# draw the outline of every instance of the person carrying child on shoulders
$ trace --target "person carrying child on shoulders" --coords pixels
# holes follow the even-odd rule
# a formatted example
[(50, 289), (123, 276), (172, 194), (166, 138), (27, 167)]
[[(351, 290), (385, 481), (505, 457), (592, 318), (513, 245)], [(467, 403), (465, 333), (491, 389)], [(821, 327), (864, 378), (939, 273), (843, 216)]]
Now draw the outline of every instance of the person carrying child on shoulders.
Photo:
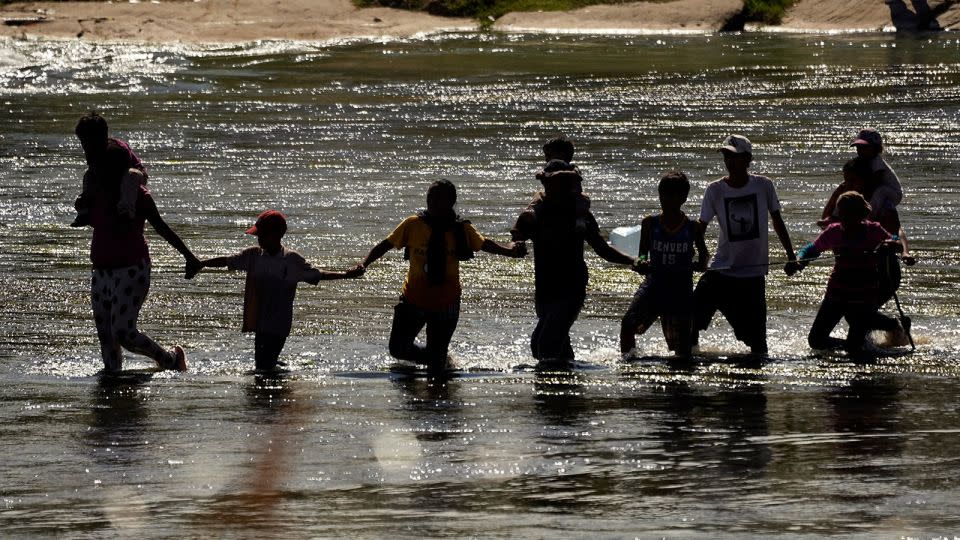
[(117, 202), (121, 197), (122, 183), (129, 170), (128, 149), (113, 141), (108, 141), (100, 157), (87, 193), (89, 223), (93, 231), (90, 247), (91, 273), (91, 303), (105, 370), (109, 372), (121, 371), (123, 364), (123, 349), (149, 357), (161, 368), (182, 371), (187, 369), (185, 351), (178, 345), (166, 350), (138, 329), (138, 317), (150, 291), (152, 267), (148, 243), (144, 235), (145, 223), (149, 223), (163, 239), (184, 256), (188, 269), (198, 264), (196, 257), (162, 217), (155, 201), (146, 186), (138, 186), (133, 208), (135, 212), (132, 219), (118, 216)]
[[(585, 226), (585, 216), (589, 212), (591, 202), (589, 197), (583, 193), (583, 179), (579, 168), (572, 162), (575, 150), (573, 143), (569, 138), (561, 134), (544, 144), (543, 149), (545, 164), (544, 168), (535, 174), (535, 178), (542, 182), (546, 179), (554, 178), (563, 180), (569, 184), (574, 195), (577, 228), (582, 231)], [(536, 205), (544, 196), (544, 191), (537, 191), (528, 206)]]
[[(691, 355), (692, 320), (693, 312), (693, 270), (705, 271), (708, 255), (702, 229), (697, 221), (690, 219), (681, 209), (689, 194), (690, 182), (684, 173), (673, 171), (663, 176), (658, 185), (661, 213), (644, 217), (641, 223), (639, 255), (635, 270), (647, 277), (638, 289), (621, 323), (620, 347), (624, 360), (635, 356), (636, 334), (645, 332), (659, 316), (667, 347), (682, 359)], [(694, 249), (697, 256), (694, 262)]]
[[(388, 237), (373, 247), (359, 267), (364, 270), (391, 250), (405, 248), (409, 266), (399, 302), (395, 307), (389, 342), (389, 352), (394, 358), (426, 366), (431, 373), (441, 374), (449, 369), (448, 349), (459, 319), (462, 290), (458, 263), (471, 259), (476, 251), (517, 258), (525, 257), (526, 249), (522, 244), (500, 244), (482, 236), (469, 221), (461, 219), (454, 210), (457, 198), (456, 187), (450, 181), (443, 179), (432, 183), (426, 192), (427, 209), (402, 221)], [(416, 337), (426, 326), (426, 344), (416, 344)]]
[[(910, 324), (909, 317), (899, 320), (879, 312), (881, 291), (879, 264), (884, 251), (899, 251), (901, 247), (881, 225), (868, 219), (872, 208), (860, 193), (848, 191), (838, 197), (836, 206), (839, 212), (839, 221), (831, 224), (811, 243), (803, 247), (799, 252), (801, 269), (824, 252), (830, 250), (835, 254), (835, 262), (824, 297), (808, 336), (808, 344), (815, 349), (827, 349), (843, 347), (852, 355), (862, 352), (865, 337), (872, 329), (881, 329), (905, 336)], [(842, 342), (829, 334), (842, 318), (847, 320), (849, 328), (846, 340)]]
[(126, 170), (120, 183), (119, 199), (116, 204), (116, 213), (121, 218), (131, 222), (135, 217), (139, 187), (147, 185), (147, 171), (141, 160), (125, 141), (109, 136), (107, 121), (96, 112), (90, 112), (79, 119), (75, 129), (75, 133), (81, 144), (88, 167), (83, 176), (82, 191), (74, 203), (77, 215), (70, 226), (79, 227), (90, 225), (90, 210), (92, 193), (97, 169), (106, 166), (104, 161), (108, 144), (121, 148), (126, 152)]
[(633, 265), (636, 259), (610, 246), (600, 234), (599, 227), (589, 208), (583, 206), (579, 189), (580, 176), (573, 166), (559, 160), (549, 162), (552, 171), (538, 176), (544, 188), (542, 195), (534, 199), (520, 215), (511, 233), (515, 241), (532, 240), (534, 244), (535, 306), (538, 321), (531, 337), (531, 352), (540, 365), (567, 364), (575, 359), (569, 333), (581, 310), (585, 300), (588, 272), (584, 257), (584, 242), (588, 243), (601, 258), (616, 264)]
[(318, 281), (360, 277), (362, 269), (357, 267), (341, 272), (323, 270), (314, 268), (297, 252), (286, 248), (281, 241), (287, 230), (286, 216), (277, 210), (268, 210), (261, 213), (254, 224), (245, 233), (256, 236), (258, 244), (233, 255), (206, 259), (188, 268), (188, 279), (204, 268), (227, 268), (231, 270), (247, 272), (244, 295), (242, 332), (255, 332), (255, 370), (260, 371), (271, 371), (277, 368), (279, 356), (292, 327), (293, 306), (298, 283), (305, 282), (316, 285)]
[(768, 177), (748, 173), (748, 168), (752, 160), (752, 143), (743, 135), (729, 135), (719, 148), (729, 175), (708, 185), (703, 198), (700, 216), (701, 227), (705, 228), (715, 217), (718, 221), (719, 231), (717, 250), (710, 268), (699, 280), (694, 293), (695, 314), (693, 344), (697, 344), (699, 332), (707, 328), (717, 310), (721, 312), (733, 328), (736, 338), (750, 347), (752, 354), (767, 354), (765, 280), (769, 264), (767, 214), (789, 260), (784, 269), (789, 276), (797, 271), (796, 258), (788, 231), (781, 216), (780, 205), (774, 184)]

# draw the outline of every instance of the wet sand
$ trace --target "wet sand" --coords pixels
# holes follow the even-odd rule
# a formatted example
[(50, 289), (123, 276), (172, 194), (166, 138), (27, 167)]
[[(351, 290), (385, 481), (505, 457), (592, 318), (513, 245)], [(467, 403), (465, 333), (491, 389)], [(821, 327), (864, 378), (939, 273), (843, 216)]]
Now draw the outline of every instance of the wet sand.
[[(23, 38), (80, 38), (90, 40), (127, 40), (141, 42), (229, 43), (269, 39), (316, 41), (378, 37), (403, 37), (457, 30), (477, 30), (477, 22), (471, 19), (437, 17), (422, 13), (384, 8), (357, 8), (348, 0), (291, 0), (266, 2), (251, 0), (196, 0), (192, 1), (117, 3), (85, 2), (42, 2), (18, 3), (0, 7), (0, 35)], [(589, 33), (710, 32), (719, 30), (742, 6), (741, 0), (676, 0), (667, 2), (637, 2), (618, 5), (598, 5), (567, 12), (532, 12), (507, 14), (494, 24), (494, 30), (513, 32), (582, 32)], [(916, 28), (916, 5), (928, 3), (923, 0), (905, 3), (899, 0), (866, 0), (859, 2), (837, 2), (833, 0), (801, 0), (788, 14), (781, 26), (769, 28), (791, 31), (869, 31)], [(960, 28), (960, 4), (955, 4), (935, 18), (941, 29)], [(934, 11), (948, 0), (931, 0), (927, 5)]]

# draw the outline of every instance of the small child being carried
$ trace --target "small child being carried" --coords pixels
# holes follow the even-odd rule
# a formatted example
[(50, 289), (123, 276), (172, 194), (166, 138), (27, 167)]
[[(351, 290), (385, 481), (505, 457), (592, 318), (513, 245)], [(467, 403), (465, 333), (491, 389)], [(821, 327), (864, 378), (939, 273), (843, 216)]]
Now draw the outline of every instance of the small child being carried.
[(110, 141), (127, 151), (127, 171), (120, 180), (119, 199), (116, 206), (117, 215), (127, 220), (133, 220), (136, 212), (135, 206), (140, 187), (147, 184), (147, 171), (141, 160), (126, 142), (108, 135), (108, 126), (106, 120), (96, 112), (90, 112), (79, 119), (74, 132), (80, 141), (88, 167), (83, 176), (82, 191), (74, 203), (77, 215), (70, 226), (79, 227), (90, 225), (90, 199), (97, 173), (105, 167), (104, 163), (107, 146)]
[[(693, 270), (704, 271), (708, 257), (702, 229), (697, 221), (690, 219), (681, 209), (689, 194), (690, 186), (688, 178), (681, 172), (673, 171), (663, 176), (658, 185), (661, 212), (657, 215), (648, 215), (641, 223), (641, 231), (639, 255), (635, 269), (646, 276), (622, 320), (620, 336), (621, 353), (626, 360), (635, 354), (636, 334), (643, 333), (659, 318), (668, 348), (679, 357), (690, 357), (692, 344), (692, 316)], [(694, 248), (698, 260), (694, 263)]]
[(355, 267), (343, 272), (337, 272), (315, 269), (298, 253), (282, 246), (281, 239), (287, 230), (286, 217), (280, 211), (268, 210), (259, 215), (255, 224), (245, 233), (257, 236), (258, 246), (248, 248), (237, 254), (200, 261), (198, 266), (188, 268), (188, 280), (203, 268), (218, 267), (246, 271), (242, 332), (255, 332), (255, 367), (257, 371), (268, 371), (276, 369), (279, 356), (292, 327), (293, 304), (298, 283), (305, 282), (316, 285), (319, 281), (359, 277), (363, 272), (362, 268)]

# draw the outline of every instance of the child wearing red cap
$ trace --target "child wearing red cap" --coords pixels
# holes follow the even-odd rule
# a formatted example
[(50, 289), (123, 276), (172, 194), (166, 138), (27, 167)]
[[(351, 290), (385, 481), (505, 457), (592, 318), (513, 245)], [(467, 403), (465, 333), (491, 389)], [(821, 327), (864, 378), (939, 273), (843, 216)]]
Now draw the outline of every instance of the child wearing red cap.
[(287, 229), (286, 217), (280, 211), (268, 210), (259, 215), (255, 224), (245, 233), (257, 236), (258, 246), (248, 248), (237, 254), (230, 256), (207, 259), (188, 269), (188, 279), (205, 267), (225, 267), (231, 270), (243, 270), (247, 272), (246, 278), (242, 332), (255, 332), (255, 368), (259, 371), (276, 370), (279, 355), (291, 330), (293, 305), (298, 282), (316, 284), (323, 280), (341, 279), (358, 277), (363, 273), (360, 267), (341, 272), (328, 271), (313, 268), (300, 254), (283, 246), (281, 240)]

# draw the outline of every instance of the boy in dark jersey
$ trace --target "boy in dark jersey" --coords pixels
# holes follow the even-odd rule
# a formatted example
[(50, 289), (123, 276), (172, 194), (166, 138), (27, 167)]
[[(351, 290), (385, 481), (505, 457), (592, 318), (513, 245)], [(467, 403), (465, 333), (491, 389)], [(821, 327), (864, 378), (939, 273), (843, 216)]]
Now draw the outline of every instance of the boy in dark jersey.
[[(634, 355), (637, 333), (644, 333), (658, 317), (669, 349), (679, 357), (689, 357), (691, 353), (693, 270), (705, 270), (708, 256), (702, 229), (695, 220), (691, 220), (681, 209), (689, 194), (690, 182), (682, 172), (673, 171), (663, 176), (658, 186), (661, 211), (659, 215), (650, 215), (642, 220), (639, 255), (635, 269), (646, 276), (622, 320), (620, 336), (621, 352), (626, 360)], [(694, 263), (694, 247), (697, 253), (697, 261)]]

